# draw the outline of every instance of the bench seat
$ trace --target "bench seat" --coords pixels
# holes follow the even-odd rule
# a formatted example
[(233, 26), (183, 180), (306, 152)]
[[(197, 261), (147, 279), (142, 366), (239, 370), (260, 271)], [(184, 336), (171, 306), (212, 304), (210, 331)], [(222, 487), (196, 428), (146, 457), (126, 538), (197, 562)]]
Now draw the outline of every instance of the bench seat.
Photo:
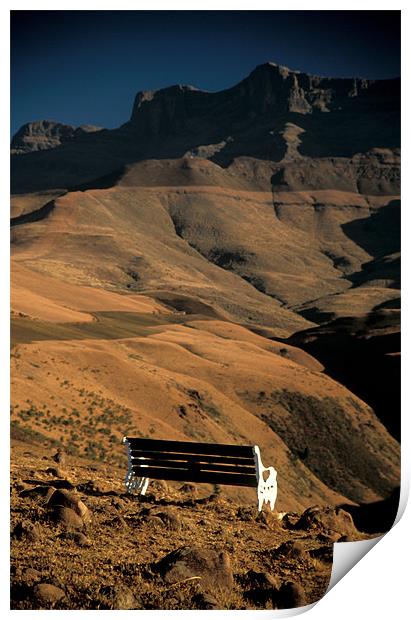
[(227, 444), (216, 444), (124, 437), (123, 442), (128, 448), (128, 469), (125, 482), (128, 493), (136, 490), (143, 496), (146, 492), (150, 479), (156, 479), (248, 487), (255, 487), (257, 491), (259, 512), (265, 502), (269, 502), (273, 511), (277, 494), (277, 473), (273, 467), (264, 467), (261, 461), (259, 446), (242, 446)]

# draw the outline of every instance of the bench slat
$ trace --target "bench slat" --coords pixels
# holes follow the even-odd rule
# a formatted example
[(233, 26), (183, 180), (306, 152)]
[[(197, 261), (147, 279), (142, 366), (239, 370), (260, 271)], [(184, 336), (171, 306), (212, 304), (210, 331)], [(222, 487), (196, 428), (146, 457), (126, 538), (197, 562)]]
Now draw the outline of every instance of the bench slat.
[(170, 461), (186, 461), (212, 463), (235, 464), (255, 467), (255, 456), (245, 457), (213, 456), (196, 454), (180, 453), (160, 452), (130, 448), (131, 459), (136, 459), (143, 457), (155, 460), (156, 459), (162, 460), (166, 459)]
[(252, 446), (240, 446), (228, 444), (210, 444), (191, 442), (186, 442), (167, 440), (161, 440), (125, 437), (131, 449), (141, 449), (165, 451), (209, 455), (247, 457), (253, 456), (253, 450)]
[[(144, 465), (158, 467), (165, 467), (172, 470), (176, 469), (196, 472), (201, 471), (209, 471), (239, 473), (243, 473), (253, 475), (255, 475), (255, 465), (248, 466), (236, 465), (225, 465), (210, 463), (191, 462), (149, 459), (145, 458), (144, 460), (137, 459), (133, 459), (133, 468)], [(166, 459), (168, 455), (164, 455)]]
[(258, 483), (256, 475), (226, 473), (224, 472), (195, 472), (194, 470), (182, 469), (171, 469), (152, 467), (136, 466), (134, 463), (132, 467), (134, 475), (141, 477), (146, 477), (154, 479), (169, 480), (204, 483), (232, 485), (235, 486), (258, 487)]

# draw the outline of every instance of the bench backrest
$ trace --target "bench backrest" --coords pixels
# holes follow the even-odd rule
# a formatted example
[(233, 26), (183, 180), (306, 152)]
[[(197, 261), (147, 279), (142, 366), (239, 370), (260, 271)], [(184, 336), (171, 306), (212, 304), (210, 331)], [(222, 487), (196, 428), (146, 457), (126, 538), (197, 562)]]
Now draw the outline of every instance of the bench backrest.
[(123, 442), (128, 444), (131, 466), (134, 476), (156, 479), (253, 487), (257, 487), (258, 483), (254, 450), (252, 446), (241, 446), (225, 444), (212, 444), (166, 440), (145, 439), (125, 437)]

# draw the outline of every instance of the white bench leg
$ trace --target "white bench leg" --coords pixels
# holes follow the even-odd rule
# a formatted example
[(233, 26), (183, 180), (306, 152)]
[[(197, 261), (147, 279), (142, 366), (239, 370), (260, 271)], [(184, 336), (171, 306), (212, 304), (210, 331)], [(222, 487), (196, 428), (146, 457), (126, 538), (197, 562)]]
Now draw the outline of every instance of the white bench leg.
[[(258, 446), (254, 446), (254, 453), (256, 464), (256, 471), (258, 483), (257, 491), (258, 501), (258, 512), (262, 510), (264, 503), (269, 503), (271, 510), (274, 510), (277, 494), (277, 473), (274, 467), (264, 467), (261, 458), (260, 450)], [(266, 480), (264, 478), (263, 472), (270, 472)]]
[[(132, 493), (133, 491), (137, 491), (141, 495), (145, 495), (148, 487), (149, 482), (149, 478), (143, 477), (135, 477), (132, 467), (132, 462), (130, 448), (128, 445), (128, 470), (126, 475), (125, 482), (126, 489), (128, 493)], [(123, 439), (123, 443), (128, 444), (125, 436)], [(144, 456), (139, 458), (144, 459)]]

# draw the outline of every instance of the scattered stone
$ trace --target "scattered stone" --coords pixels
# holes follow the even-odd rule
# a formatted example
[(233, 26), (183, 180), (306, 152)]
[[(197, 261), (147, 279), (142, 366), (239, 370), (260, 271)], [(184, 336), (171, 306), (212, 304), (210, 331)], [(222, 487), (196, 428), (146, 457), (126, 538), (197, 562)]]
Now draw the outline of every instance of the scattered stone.
[(144, 522), (145, 521), (155, 526), (159, 526), (163, 527), (164, 525), (163, 520), (162, 522), (161, 518), (156, 515), (151, 515), (151, 514), (144, 518)]
[(317, 540), (324, 542), (333, 543), (338, 541), (341, 537), (339, 533), (337, 532), (328, 531), (327, 533), (321, 533), (317, 535)]
[(81, 532), (74, 534), (73, 539), (76, 544), (81, 547), (89, 547), (91, 544), (88, 538)]
[(82, 530), (84, 526), (83, 520), (73, 509), (58, 505), (54, 507), (52, 515), (54, 521), (63, 527), (68, 530)]
[(29, 585), (32, 585), (40, 581), (42, 576), (40, 571), (30, 567), (24, 569), (21, 578), (22, 581)]
[(19, 493), (19, 496), (25, 498), (33, 498), (35, 499), (40, 497), (47, 498), (51, 495), (51, 486), (35, 486), (34, 488), (24, 489)]
[(256, 516), (256, 509), (253, 507), (244, 506), (240, 506), (237, 510), (237, 511), (236, 515), (239, 520), (248, 522), (253, 521), (255, 520)]
[(16, 481), (14, 484), (14, 490), (18, 493), (20, 494), (23, 491), (25, 491), (29, 488), (28, 485), (23, 482), (19, 481)]
[(217, 600), (214, 596), (208, 593), (199, 593), (193, 597), (193, 603), (198, 609), (205, 610), (217, 610), (222, 609), (222, 606)]
[(353, 542), (354, 540), (351, 536), (345, 535), (344, 535), (339, 538), (338, 539), (336, 542)]
[(53, 494), (49, 498), (47, 504), (49, 508), (53, 508), (59, 506), (69, 508), (78, 514), (86, 525), (91, 519), (91, 514), (89, 510), (83, 502), (79, 498), (77, 495), (61, 488), (60, 490), (54, 490)]
[(155, 514), (154, 516), (159, 517), (164, 525), (171, 531), (180, 531), (182, 527), (182, 522), (180, 518), (176, 513), (176, 512), (170, 509), (166, 509), (162, 511)]
[(124, 518), (120, 515), (117, 515), (112, 519), (108, 522), (110, 526), (119, 529), (123, 529), (127, 528), (127, 523)]
[(125, 507), (125, 502), (119, 498), (117, 498), (111, 500), (111, 504), (115, 509), (119, 511), (123, 511)]
[(279, 513), (274, 513), (270, 511), (261, 511), (255, 520), (259, 523), (266, 525), (270, 529), (275, 529), (279, 527), (280, 522), (277, 516), (275, 516)]
[(333, 546), (334, 545), (331, 544), (324, 546), (314, 549), (312, 549), (309, 553), (311, 557), (318, 559), (325, 562), (332, 563), (333, 561)]
[(294, 529), (300, 518), (300, 516), (298, 513), (288, 512), (286, 513), (285, 513), (282, 519), (282, 525), (290, 529)]
[(270, 574), (266, 572), (258, 572), (253, 570), (249, 570), (244, 577), (245, 597), (251, 600), (255, 604), (259, 606), (261, 605), (265, 605), (273, 598), (273, 593), (277, 591), (279, 585), (276, 579)]
[(54, 479), (50, 481), (50, 485), (57, 489), (74, 490), (75, 486), (68, 480), (64, 478), (62, 479)]
[(65, 462), (65, 454), (62, 448), (58, 448), (57, 453), (52, 457), (54, 461), (55, 462), (61, 465), (63, 465)]
[(65, 598), (65, 592), (61, 589), (51, 584), (42, 583), (34, 586), (33, 591), (33, 596), (35, 600), (40, 606), (44, 606), (47, 608), (51, 608), (60, 601)]
[(273, 606), (279, 609), (287, 609), (299, 607), (306, 605), (306, 597), (303, 588), (296, 582), (289, 581), (281, 585), (279, 589), (273, 592), (272, 602)]
[(105, 598), (108, 609), (129, 610), (142, 608), (141, 601), (137, 599), (131, 589), (123, 584), (120, 584), (112, 586), (106, 586), (101, 589), (101, 593)]
[(274, 551), (274, 556), (283, 556), (290, 559), (298, 559), (300, 560), (306, 558), (307, 554), (302, 543), (298, 541), (291, 540), (283, 543)]
[(326, 533), (333, 532), (337, 532), (341, 535), (355, 535), (357, 531), (354, 524), (352, 517), (349, 513), (344, 510), (339, 508), (314, 506), (306, 510), (301, 516), (296, 525), (297, 529), (313, 529), (326, 531)]
[(12, 532), (12, 537), (19, 539), (26, 539), (32, 542), (36, 542), (42, 539), (42, 534), (43, 534), (41, 526), (37, 523), (25, 522), (18, 522)]
[(196, 485), (189, 483), (184, 483), (179, 489), (180, 492), (184, 494), (194, 495), (198, 495), (198, 490), (196, 486)]
[(162, 480), (154, 480), (150, 481), (150, 491), (156, 491), (162, 493), (167, 493), (169, 492), (169, 488), (166, 482)]
[(167, 583), (174, 583), (194, 577), (200, 577), (202, 587), (209, 591), (215, 592), (222, 591), (230, 591), (233, 586), (233, 575), (229, 556), (224, 552), (219, 553), (212, 549), (205, 549), (194, 546), (184, 546), (170, 553), (157, 563), (154, 568), (161, 573)]
[(250, 570), (245, 574), (245, 580), (249, 585), (253, 587), (268, 588), (278, 587), (278, 583), (274, 576), (267, 572), (261, 572)]
[(58, 537), (64, 540), (72, 541), (81, 547), (89, 547), (91, 544), (88, 538), (82, 532), (78, 531), (67, 531), (63, 533)]
[(55, 477), (55, 478), (62, 479), (66, 478), (66, 475), (64, 471), (60, 468), (56, 467), (57, 468), (51, 467), (50, 467), (45, 470), (45, 473)]

